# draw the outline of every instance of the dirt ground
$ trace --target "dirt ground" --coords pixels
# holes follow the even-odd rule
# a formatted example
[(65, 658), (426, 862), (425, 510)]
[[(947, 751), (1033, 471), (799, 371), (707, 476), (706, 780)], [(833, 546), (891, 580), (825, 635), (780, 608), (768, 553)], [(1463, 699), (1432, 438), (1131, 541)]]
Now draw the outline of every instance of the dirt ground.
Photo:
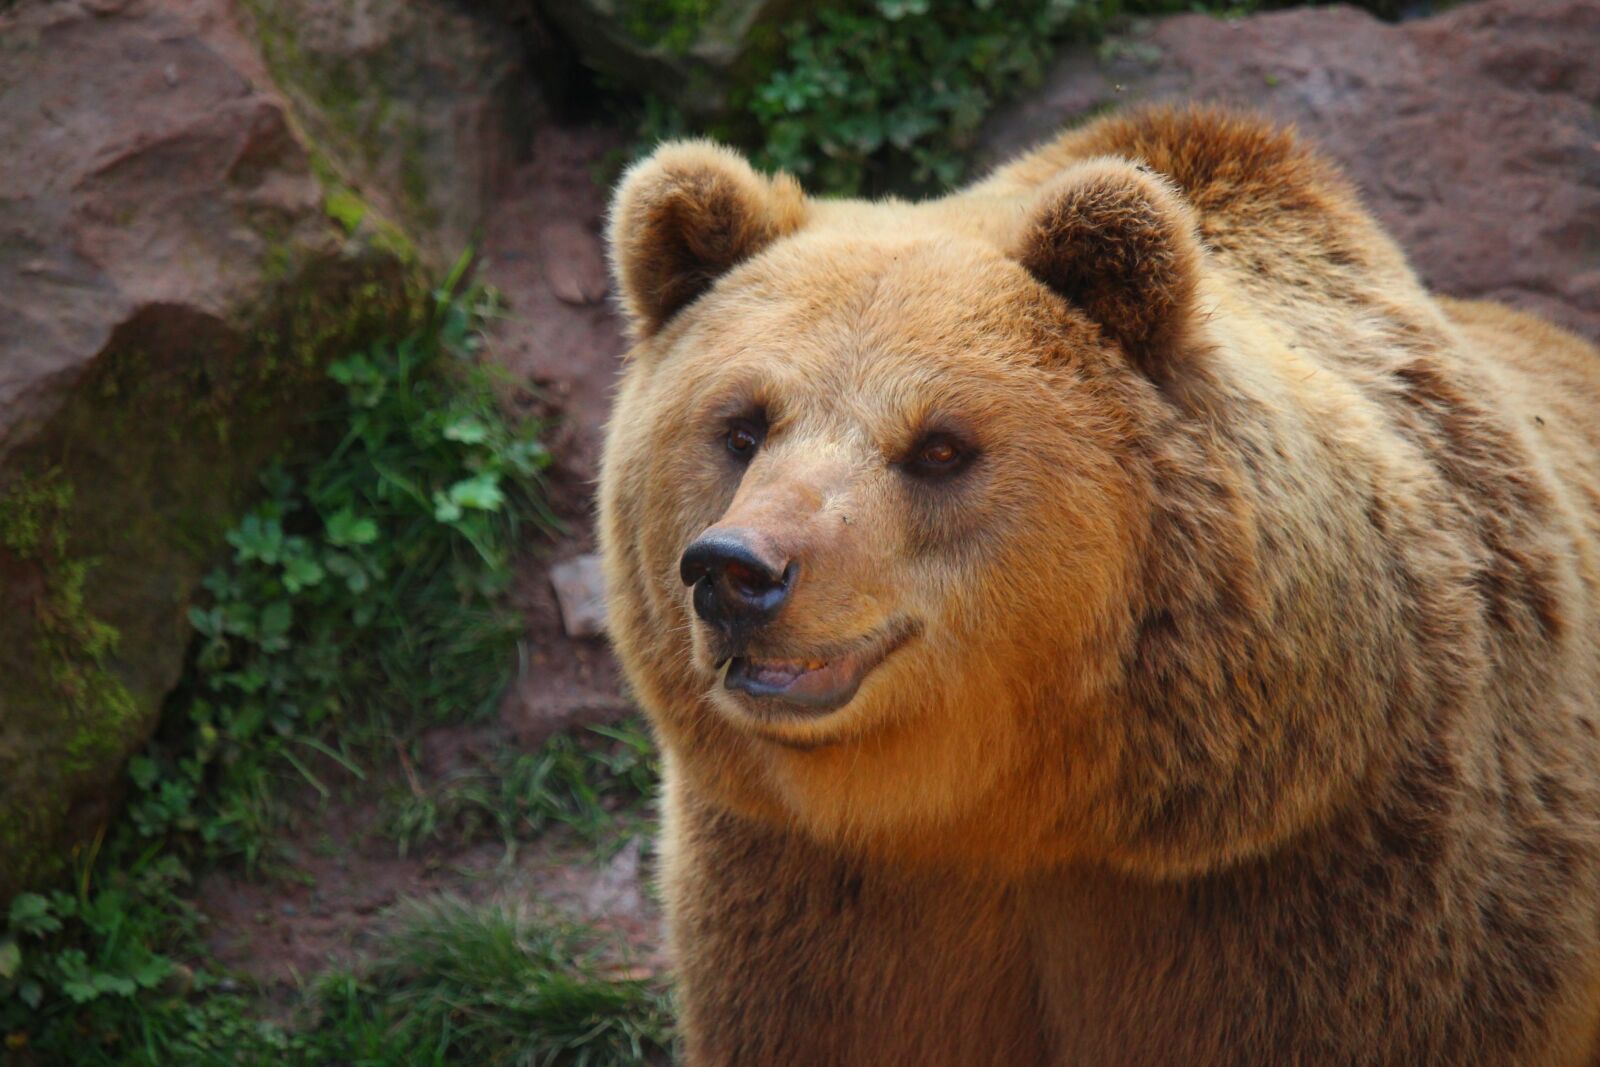
[[(1600, 49), (1600, 5), (1582, 0), (1492, 0), (1394, 26), (1348, 8), (1304, 9), (1231, 21), (1186, 15), (1150, 24), (1095, 51), (1068, 52), (1040, 91), (994, 118), (978, 157), (993, 162), (1073, 121), (1122, 101), (1182, 97), (1244, 103), (1296, 122), (1349, 168), (1374, 211), (1400, 237), (1428, 282), (1443, 293), (1505, 299), (1600, 340)], [(571, 639), (563, 633), (546, 572), (550, 564), (593, 549), (591, 493), (606, 410), (624, 342), (607, 298), (601, 241), (605, 193), (594, 177), (623, 139), (615, 130), (550, 123), (502, 191), (483, 252), (485, 277), (506, 295), (512, 312), (493, 338), (491, 355), (559, 412), (550, 492), (567, 529), (547, 543), (531, 544), (515, 595), (529, 623), (524, 660), (496, 723), (438, 731), (426, 739), (417, 775), (428, 782), (512, 744), (528, 750), (563, 725), (616, 719), (630, 710), (614, 662), (600, 639)], [(404, 858), (373, 829), (374, 806), (332, 805), (291, 845), (301, 877), (269, 884), (218, 874), (202, 887), (214, 945), (227, 965), (270, 986), (302, 982), (330, 962), (358, 957), (383, 909), (402, 899), (444, 892), (555, 909), (615, 931), (647, 969), (662, 968), (657, 908), (648, 891), (648, 851), (633, 844), (607, 856), (579, 846), (537, 842), (508, 859), (499, 844), (428, 848)]]

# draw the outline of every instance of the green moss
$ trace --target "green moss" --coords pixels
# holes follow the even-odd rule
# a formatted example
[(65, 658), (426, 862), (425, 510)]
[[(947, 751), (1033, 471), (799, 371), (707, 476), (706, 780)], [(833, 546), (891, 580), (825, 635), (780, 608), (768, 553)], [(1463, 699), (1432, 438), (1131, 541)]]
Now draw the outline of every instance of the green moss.
[(16, 560), (36, 566), (41, 586), (32, 602), (37, 676), (47, 680), (53, 695), (69, 713), (72, 731), (65, 744), (70, 771), (81, 769), (88, 756), (114, 748), (135, 708), (127, 689), (104, 665), (120, 639), (117, 629), (97, 619), (86, 607), (84, 589), (91, 563), (68, 556), (68, 520), (74, 492), (57, 467), (39, 476), (17, 479), (0, 498), (0, 541)]
[(368, 205), (350, 189), (338, 186), (329, 188), (324, 198), (324, 212), (340, 224), (346, 234), (352, 236), (356, 234), (368, 213)]
[[(8, 649), (4, 657), (9, 715), (25, 715), (30, 705), (50, 708), (55, 744), (29, 753), (31, 766), (19, 766), (12, 774), (39, 778), (42, 760), (50, 762), (52, 773), (76, 780), (108, 758), (118, 758), (139, 728), (139, 709), (128, 689), (107, 664), (121, 637), (117, 629), (95, 616), (84, 599), (92, 562), (69, 553), (73, 488), (59, 466), (38, 473), (13, 479), (0, 494), (0, 544), (13, 585), (12, 602), (6, 605), (13, 620), (28, 620), (27, 632), (8, 636)], [(0, 839), (8, 856), (66, 813), (56, 797), (0, 795)], [(38, 848), (26, 851), (17, 864), (24, 869), (36, 868), (44, 856)]]
[(277, 83), (297, 98), (300, 120), (309, 126), (313, 168), (327, 191), (323, 209), (353, 237), (361, 230), (376, 248), (410, 259), (418, 252), (399, 227), (381, 215), (358, 191), (350, 172), (374, 171), (398, 151), (399, 201), (394, 207), (410, 227), (430, 228), (438, 222), (422, 157), (427, 132), (414, 123), (399, 123), (395, 116), (400, 112), (378, 70), (370, 69), (355, 59), (333, 59), (308, 54), (297, 38), (293, 12), (280, 0), (246, 0), (267, 65)]
[(61, 554), (65, 547), (65, 532), (60, 520), (71, 500), (71, 488), (60, 480), (58, 471), (38, 479), (19, 479), (0, 495), (0, 543), (22, 559), (37, 559), (42, 551), (51, 551)]

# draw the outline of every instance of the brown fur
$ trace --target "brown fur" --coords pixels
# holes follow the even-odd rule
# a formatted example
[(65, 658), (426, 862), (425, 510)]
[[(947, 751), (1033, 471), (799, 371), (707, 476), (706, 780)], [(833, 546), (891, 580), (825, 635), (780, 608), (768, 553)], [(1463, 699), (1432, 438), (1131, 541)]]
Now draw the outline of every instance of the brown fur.
[[(613, 258), (637, 338), (608, 437), (600, 507), (615, 643), (666, 752), (665, 888), (691, 1064), (1584, 1065), (1600, 1059), (1600, 352), (1555, 328), (1499, 307), (1431, 298), (1334, 168), (1278, 128), (1218, 112), (1150, 110), (1093, 122), (942, 201), (809, 201), (709, 145), (670, 146), (629, 173), (614, 211)], [(716, 523), (748, 529), (802, 569), (791, 597), (750, 654), (829, 660), (874, 634), (910, 634), (837, 712), (794, 714), (722, 689), (716, 665), (727, 652), (693, 614), (676, 562), (691, 540)], [(907, 476), (906, 457), (930, 430), (974, 443), (977, 458), (945, 482)], [(764, 412), (767, 439), (746, 467), (721, 444), (729, 419)]]

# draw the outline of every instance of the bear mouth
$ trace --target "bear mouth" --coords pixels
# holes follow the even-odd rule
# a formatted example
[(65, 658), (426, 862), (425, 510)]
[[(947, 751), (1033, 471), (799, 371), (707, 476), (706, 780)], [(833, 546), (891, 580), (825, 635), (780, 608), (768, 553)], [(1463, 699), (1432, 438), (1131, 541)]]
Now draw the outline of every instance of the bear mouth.
[(834, 711), (850, 702), (867, 676), (913, 635), (913, 627), (901, 626), (871, 637), (846, 650), (830, 654), (791, 658), (735, 656), (724, 661), (723, 684), (725, 688), (762, 701), (779, 702), (814, 713)]

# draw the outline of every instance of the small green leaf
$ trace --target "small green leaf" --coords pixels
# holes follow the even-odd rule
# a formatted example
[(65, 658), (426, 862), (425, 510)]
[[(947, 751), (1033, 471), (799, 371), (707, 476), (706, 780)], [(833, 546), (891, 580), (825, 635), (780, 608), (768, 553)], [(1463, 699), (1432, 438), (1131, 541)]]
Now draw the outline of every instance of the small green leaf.
[(131, 974), (134, 982), (142, 988), (153, 989), (168, 977), (173, 971), (172, 962), (163, 957), (153, 955), (132, 969)]
[(457, 521), (462, 517), (463, 513), (461, 506), (451, 498), (440, 492), (436, 491), (433, 496), (435, 520), (441, 523), (452, 523)]
[(260, 613), (257, 629), (261, 637), (265, 639), (282, 637), (287, 633), (292, 622), (292, 604), (286, 600), (277, 600), (263, 607)]
[(285, 588), (292, 593), (297, 593), (303, 589), (320, 583), (324, 576), (323, 567), (309, 556), (297, 556), (286, 561), (284, 566), (283, 577)]
[(337, 546), (350, 546), (372, 544), (378, 537), (378, 528), (376, 522), (369, 518), (357, 517), (353, 510), (347, 507), (336, 513), (325, 522), (328, 541)]
[(99, 992), (118, 996), (129, 997), (136, 993), (138, 988), (135, 982), (119, 975), (104, 973), (96, 973), (92, 981), (94, 986)]
[(37, 981), (28, 980), (21, 983), (18, 989), (19, 998), (31, 1009), (37, 1009), (42, 1002), (43, 996), (43, 988)]
[(13, 899), (9, 914), (9, 926), (25, 934), (38, 935), (58, 931), (61, 927), (60, 921), (51, 914), (51, 905), (45, 897), (32, 893), (23, 893)]
[(135, 756), (129, 762), (128, 768), (129, 774), (137, 787), (143, 791), (147, 791), (153, 786), (159, 775), (159, 767), (154, 761), (144, 756)]
[(497, 474), (486, 472), (453, 484), (449, 492), (449, 500), (459, 508), (488, 511), (498, 511), (504, 503), (504, 493), (499, 487)]
[(21, 967), (22, 957), (20, 946), (12, 939), (0, 940), (0, 979), (9, 980), (15, 977)]
[(488, 439), (490, 431), (488, 426), (483, 421), (472, 415), (459, 415), (444, 426), (443, 434), (446, 439), (466, 444), (480, 444)]
[(92, 980), (80, 979), (67, 979), (61, 983), (61, 990), (76, 1003), (80, 1004), (87, 1003), (96, 999), (100, 996), (100, 991)]
[(216, 637), (221, 631), (222, 626), (221, 613), (214, 609), (206, 610), (194, 605), (188, 609), (188, 619), (192, 627), (200, 634), (207, 637)]

